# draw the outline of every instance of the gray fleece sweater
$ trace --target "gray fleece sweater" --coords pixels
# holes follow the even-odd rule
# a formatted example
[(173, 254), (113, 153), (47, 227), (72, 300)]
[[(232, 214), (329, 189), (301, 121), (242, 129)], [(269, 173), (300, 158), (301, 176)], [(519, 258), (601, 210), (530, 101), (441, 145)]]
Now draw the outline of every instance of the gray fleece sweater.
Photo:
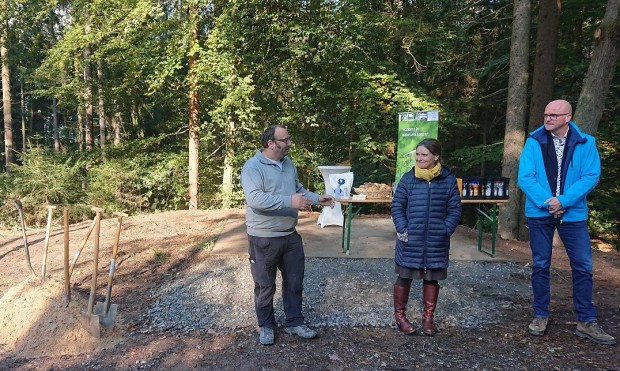
[(246, 162), (241, 171), (241, 184), (246, 198), (246, 219), (247, 233), (252, 236), (263, 237), (274, 237), (285, 236), (294, 232), (298, 217), (298, 210), (292, 207), (292, 194), (301, 193), (311, 199), (314, 204), (318, 203), (320, 195), (306, 190), (298, 180), (297, 169), (288, 156), (282, 159), (281, 167), (263, 155), (260, 149), (255, 155)]

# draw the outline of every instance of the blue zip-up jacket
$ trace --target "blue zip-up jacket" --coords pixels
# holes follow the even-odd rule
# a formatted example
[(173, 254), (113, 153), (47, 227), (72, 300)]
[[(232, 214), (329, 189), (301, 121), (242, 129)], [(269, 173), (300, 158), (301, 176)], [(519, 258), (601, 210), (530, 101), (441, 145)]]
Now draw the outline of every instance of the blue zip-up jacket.
[(244, 192), (247, 205), (246, 210), (246, 219), (247, 233), (252, 236), (263, 237), (276, 237), (285, 236), (294, 232), (298, 219), (298, 210), (292, 207), (292, 195), (300, 193), (312, 200), (315, 204), (319, 202), (319, 195), (306, 190), (299, 181), (297, 169), (287, 155), (282, 160), (281, 168), (272, 161), (264, 156), (260, 150), (245, 163), (241, 172), (241, 184)]
[(450, 237), (455, 231), (461, 216), (462, 206), (455, 176), (448, 168), (442, 166), (440, 174), (429, 182), (415, 177), (413, 169), (403, 175), (394, 193), (391, 212), (396, 231), (400, 233), (408, 232), (408, 243), (396, 239), (395, 261), (399, 266), (416, 269), (443, 269), (448, 267), (449, 263)]
[(554, 196), (556, 185), (556, 177), (560, 175), (561, 183), (560, 195), (556, 195), (565, 210), (561, 220), (568, 222), (585, 221), (588, 217), (588, 210), (586, 196), (594, 189), (601, 175), (601, 163), (594, 137), (580, 131), (574, 122), (570, 121), (568, 135), (566, 141), (562, 163), (562, 173), (557, 175), (557, 159), (551, 134), (545, 130), (544, 125), (531, 132), (527, 139), (520, 158), (518, 176), (518, 185), (526, 196), (525, 213), (526, 217), (534, 218), (551, 216), (545, 203), (546, 200)]

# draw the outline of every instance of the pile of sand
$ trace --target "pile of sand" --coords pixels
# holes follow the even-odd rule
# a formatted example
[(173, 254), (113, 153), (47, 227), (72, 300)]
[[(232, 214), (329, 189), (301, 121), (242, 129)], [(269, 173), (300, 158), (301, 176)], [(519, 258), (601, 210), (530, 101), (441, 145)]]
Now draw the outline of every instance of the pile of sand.
[(0, 299), (0, 357), (10, 356), (31, 357), (86, 354), (113, 347), (122, 340), (122, 332), (119, 328), (120, 319), (117, 315), (115, 328), (109, 331), (101, 326), (101, 338), (95, 338), (84, 329), (78, 319), (80, 311), (87, 311), (88, 301), (76, 294), (72, 293), (71, 301), (67, 307), (63, 285), (51, 278), (42, 283), (39, 278), (32, 278), (12, 287)]

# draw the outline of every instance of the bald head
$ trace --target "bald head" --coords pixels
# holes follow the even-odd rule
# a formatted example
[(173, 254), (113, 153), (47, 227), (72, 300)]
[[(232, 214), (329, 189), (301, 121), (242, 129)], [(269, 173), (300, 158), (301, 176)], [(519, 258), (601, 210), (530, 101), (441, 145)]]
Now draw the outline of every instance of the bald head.
[(546, 106), (544, 114), (544, 125), (546, 130), (551, 132), (555, 135), (561, 137), (565, 137), (568, 130), (568, 124), (572, 118), (572, 107), (568, 101), (564, 100), (554, 100)]
[[(545, 113), (560, 113), (564, 114), (567, 113), (572, 115), (572, 107), (570, 103), (568, 101), (564, 100), (556, 100), (552, 101), (546, 106)], [(555, 111), (553, 112), (550, 111)]]

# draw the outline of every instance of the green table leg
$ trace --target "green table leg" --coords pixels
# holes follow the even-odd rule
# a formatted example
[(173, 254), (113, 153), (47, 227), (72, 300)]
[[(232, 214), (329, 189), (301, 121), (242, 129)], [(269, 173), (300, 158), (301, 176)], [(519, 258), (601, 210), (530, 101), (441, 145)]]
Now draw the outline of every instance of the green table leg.
[[(342, 240), (342, 247), (343, 251), (346, 255), (350, 255), (350, 249), (351, 227), (353, 218), (361, 211), (361, 206), (356, 210), (352, 204), (346, 204), (344, 211), (343, 233)], [(346, 248), (344, 247), (346, 243)]]
[(348, 249), (349, 241), (346, 241), (347, 250), (345, 250), (345, 242), (347, 226), (347, 222), (348, 218), (350, 204), (345, 204), (343, 210), (343, 223), (342, 236), (341, 245), (342, 251), (343, 253), (347, 251), (348, 251)]
[(480, 203), (476, 209), (477, 211), (477, 221), (478, 241), (478, 250), (479, 252), (483, 252), (482, 242), (483, 238), (483, 226), (482, 215), (484, 214), (481, 209)]
[(491, 220), (492, 242), (492, 247), (491, 254), (492, 258), (495, 254), (496, 250), (496, 240), (498, 225), (498, 214), (497, 205), (493, 204), (491, 208), (491, 215), (492, 219)]
[[(497, 209), (497, 204), (492, 204), (490, 212), (490, 215), (486, 214), (482, 209), (482, 205), (478, 203), (477, 212), (477, 218), (478, 240), (478, 251), (482, 252), (494, 257), (496, 250), (496, 240), (498, 224)], [(482, 242), (483, 238), (483, 234), (482, 227), (483, 226), (482, 219), (485, 218), (491, 222), (491, 249), (490, 251), (483, 249)]]

